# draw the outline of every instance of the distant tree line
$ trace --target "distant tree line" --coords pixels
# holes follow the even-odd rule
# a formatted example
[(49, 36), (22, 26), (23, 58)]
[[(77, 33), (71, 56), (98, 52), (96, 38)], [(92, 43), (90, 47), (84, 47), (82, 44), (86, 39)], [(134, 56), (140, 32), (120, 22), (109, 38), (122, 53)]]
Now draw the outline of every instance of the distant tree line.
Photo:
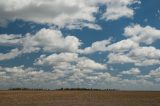
[(74, 90), (87, 91), (118, 91), (118, 89), (101, 89), (87, 88), (62, 88), (58, 89), (55, 90), (61, 90), (59, 91), (64, 90), (70, 90), (70, 91)]
[[(83, 91), (118, 91), (118, 89), (101, 89), (87, 88), (62, 88), (58, 89), (54, 89), (53, 92), (55, 90), (56, 91), (76, 91), (74, 90)], [(52, 91), (50, 89), (46, 89), (34, 88), (11, 88), (7, 90), (25, 90), (28, 91), (26, 90), (39, 91)]]
[(46, 89), (34, 88), (11, 88), (7, 90), (31, 90), (40, 91), (49, 90), (51, 89)]

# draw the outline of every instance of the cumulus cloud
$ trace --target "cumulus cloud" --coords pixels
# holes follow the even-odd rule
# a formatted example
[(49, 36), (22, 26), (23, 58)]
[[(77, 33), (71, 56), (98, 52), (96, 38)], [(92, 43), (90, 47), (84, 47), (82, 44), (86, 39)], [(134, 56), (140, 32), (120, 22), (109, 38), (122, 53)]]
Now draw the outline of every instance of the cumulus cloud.
[(53, 72), (47, 72), (42, 70), (38, 70), (33, 68), (26, 68), (23, 66), (17, 66), (13, 67), (0, 67), (0, 72), (2, 73), (3, 71), (3, 76), (1, 73), (0, 77), (2, 82), (0, 83), (1, 87), (5, 87), (5, 85), (9, 84), (11, 88), (12, 86), (15, 87), (25, 87), (23, 86), (31, 87), (35, 87), (37, 88), (39, 84), (44, 87), (45, 84), (49, 86), (49, 84), (54, 83), (56, 84), (56, 79), (60, 78), (64, 76), (64, 73), (61, 73), (61, 71), (55, 72), (57, 71)]
[(1, 34), (0, 37), (0, 45), (4, 45), (11, 46), (16, 45), (22, 43), (20, 41), (21, 35), (16, 35), (16, 36), (12, 34), (10, 35), (5, 34)]
[(1, 0), (0, 3), (0, 12), (1, 16), (0, 21), (0, 25), (4, 25), (8, 23), (8, 21), (13, 21), (17, 19), (20, 19), (26, 21), (31, 21), (37, 23), (48, 24), (52, 24), (56, 25), (61, 28), (65, 27), (71, 29), (86, 27), (99, 30), (102, 28), (99, 25), (95, 24), (96, 16), (95, 18), (94, 13), (98, 13), (99, 11), (99, 4), (103, 4), (107, 6), (106, 12), (103, 14), (103, 18), (107, 20), (116, 20), (122, 17), (132, 17), (134, 14), (134, 10), (128, 6), (135, 3), (139, 0), (94, 0), (96, 1), (90, 0), (33, 0), (11, 0), (13, 1), (7, 0), (5, 1)]
[(107, 47), (110, 43), (111, 45), (111, 39), (106, 40), (98, 41), (97, 41), (93, 43), (92, 44), (90, 47), (86, 47), (86, 48), (79, 51), (81, 53), (85, 54), (89, 54), (97, 52), (103, 52), (107, 50)]
[(62, 66), (64, 70), (68, 69), (73, 70), (84, 70), (82, 71), (88, 70), (86, 71), (93, 70), (103, 70), (107, 68), (106, 65), (99, 63), (95, 62), (95, 61), (90, 59), (86, 57), (79, 57), (78, 54), (74, 53), (61, 53), (59, 54), (54, 54), (47, 56), (41, 55), (40, 58), (37, 59), (35, 63), (35, 65), (43, 65), (41, 66), (46, 65), (53, 66), (54, 69), (59, 69), (59, 68), (63, 69), (61, 68)]
[(128, 63), (134, 63), (135, 61), (131, 58), (125, 54), (121, 54), (111, 53), (107, 56), (108, 58), (108, 63), (114, 64), (115, 63), (119, 63), (123, 64)]
[(152, 59), (160, 58), (160, 50), (155, 48), (155, 47), (150, 46), (148, 47), (140, 47), (133, 49), (130, 53), (130, 55), (136, 58), (142, 58), (140, 57), (149, 58), (154, 58)]
[[(134, 64), (136, 66), (145, 66), (158, 65), (160, 62), (160, 50), (156, 48), (153, 46), (141, 45), (141, 42), (145, 42), (147, 44), (148, 39), (152, 39), (152, 43), (157, 40), (159, 36), (157, 32), (160, 31), (156, 29), (149, 26), (142, 28), (142, 27), (138, 25), (134, 26), (135, 27), (139, 26), (138, 27), (138, 29), (137, 29), (126, 27), (124, 31), (124, 35), (128, 38), (111, 44), (111, 39), (99, 41), (94, 42), (90, 47), (87, 47), (83, 49), (79, 50), (79, 53), (85, 54), (89, 54), (97, 52), (107, 52), (109, 53), (107, 57), (108, 58), (108, 62), (106, 63), (112, 64), (119, 63), (123, 64), (130, 63)], [(146, 37), (140, 37), (142, 36), (148, 36)], [(134, 39), (136, 38), (140, 39), (138, 40)], [(145, 38), (146, 39), (141, 39), (141, 38)], [(140, 31), (139, 29), (140, 27)], [(149, 36), (150, 35), (152, 36)]]
[[(117, 20), (122, 17), (126, 17), (131, 18), (135, 14), (133, 9), (130, 5), (141, 2), (138, 0), (33, 0), (8, 0), (4, 1), (0, 0), (0, 12), (1, 16), (0, 21), (0, 25), (4, 25), (8, 23), (8, 21), (15, 21), (16, 19), (20, 19), (25, 21), (29, 21), (42, 24), (53, 24), (59, 29), (42, 29), (37, 32), (38, 33), (32, 34), (29, 33), (25, 35), (3, 34), (0, 35), (0, 46), (13, 46), (14, 48), (7, 53), (0, 53), (0, 61), (12, 59), (23, 54), (41, 51), (43, 55), (36, 59), (31, 67), (38, 67), (36, 68), (27, 68), (23, 66), (5, 67), (0, 67), (0, 86), (4, 87), (10, 85), (10, 86), (21, 87), (27, 86), (32, 87), (49, 87), (54, 86), (58, 87), (67, 86), (76, 86), (77, 84), (84, 85), (94, 85), (94, 87), (108, 87), (108, 86), (116, 88), (130, 89), (135, 88), (140, 89), (140, 87), (150, 89), (149, 87), (154, 86), (153, 82), (149, 81), (152, 77), (158, 82), (160, 77), (159, 72), (159, 68), (150, 71), (148, 75), (142, 75), (139, 69), (135, 67), (125, 71), (119, 72), (119, 75), (112, 75), (112, 72), (108, 72), (107, 66), (119, 63), (124, 64), (129, 63), (133, 64), (137, 67), (142, 67), (156, 65), (160, 65), (160, 50), (151, 44), (155, 42), (160, 39), (160, 30), (150, 26), (142, 26), (137, 24), (128, 26), (124, 29), (124, 36), (127, 38), (114, 43), (112, 43), (111, 39), (93, 42), (90, 47), (80, 48), (81, 42), (76, 36), (68, 35), (63, 35), (59, 28), (77, 29), (81, 29), (85, 27), (98, 30), (103, 29), (98, 25), (96, 24), (96, 20), (95, 13), (99, 12), (99, 5), (105, 5), (106, 9), (104, 13), (102, 13), (101, 19), (110, 20)], [(106, 52), (107, 56), (107, 63), (100, 63), (90, 58), (85, 56), (96, 52)], [(129, 78), (130, 77), (124, 78), (122, 77), (131, 76), (137, 77), (134, 80)], [(51, 69), (46, 71), (43, 69), (47, 68)]]
[[(45, 52), (77, 52), (81, 43), (79, 39), (77, 37), (73, 36), (66, 36), (65, 38), (59, 30), (46, 29), (42, 29), (39, 31), (34, 35), (30, 34), (26, 34), (24, 37), (16, 35), (6, 35), (2, 34), (2, 36), (0, 35), (2, 39), (1, 41), (0, 39), (0, 45), (6, 46), (10, 44), (13, 44), (18, 46), (14, 49), (7, 53), (1, 53), (0, 56), (0, 60), (2, 60), (11, 59), (16, 57), (22, 54), (30, 53), (35, 52), (41, 50), (43, 50)], [(10, 45), (12, 46), (14, 45)], [(18, 47), (19, 46), (19, 49)]]
[(140, 1), (138, 0), (102, 0), (106, 3), (107, 9), (106, 7), (106, 12), (104, 13), (102, 18), (106, 19), (107, 20), (116, 20), (122, 17), (126, 17), (130, 18), (134, 15), (134, 11), (132, 7), (131, 9), (130, 5), (137, 3), (140, 4)]
[(24, 44), (24, 48), (37, 47), (41, 47), (44, 51), (55, 52), (63, 52), (61, 51), (69, 52), (73, 52), (77, 51), (78, 47), (79, 49), (80, 44), (81, 44), (79, 39), (77, 37), (73, 36), (66, 36), (65, 38), (59, 30), (46, 29), (42, 29), (39, 31), (34, 35), (28, 35), (24, 38), (23, 39), (24, 43), (22, 44)]
[(0, 67), (0, 81), (1, 89), (4, 88), (4, 89), (10, 87), (27, 87), (36, 88), (40, 87), (43, 88), (47, 88), (54, 89), (58, 87), (69, 87), (71, 83), (73, 88), (74, 87), (75, 87), (83, 85), (84, 86), (90, 86), (94, 85), (94, 87), (100, 88), (104, 88), (108, 87), (120, 89), (120, 88), (127, 89), (145, 89), (142, 87), (146, 87), (146, 89), (153, 90), (151, 87), (155, 86), (152, 82), (144, 79), (134, 79), (136, 80), (128, 79), (123, 79), (119, 77), (111, 75), (109, 72), (103, 72), (97, 71), (90, 73), (89, 74), (84, 71), (80, 70), (72, 70), (74, 71), (66, 70), (65, 71), (59, 70), (47, 71), (35, 69), (36, 68), (26, 68), (23, 66), (15, 66), (13, 67)]
[(139, 43), (143, 43), (149, 45), (158, 40), (159, 38), (160, 40), (160, 30), (150, 26), (147, 26), (143, 27), (137, 24), (135, 25), (129, 26), (125, 28), (124, 34), (127, 38), (128, 37), (134, 41)]
[(98, 70), (102, 70), (106, 69), (106, 65), (99, 63), (98, 63), (93, 60), (89, 59), (85, 57), (82, 57), (78, 59), (77, 67), (81, 68), (82, 70), (85, 69)]
[[(75, 85), (72, 86), (76, 86), (79, 84), (81, 85), (85, 84), (87, 85), (91, 83), (94, 84), (97, 82), (104, 80), (109, 81), (107, 80), (114, 81), (119, 79), (106, 72), (102, 73), (103, 72), (96, 72), (88, 74), (86, 71), (76, 69), (72, 71), (70, 70), (64, 70), (66, 71), (54, 69), (53, 71), (46, 71), (40, 70), (33, 68), (26, 68), (23, 66), (16, 66), (14, 67), (0, 67), (0, 78), (2, 82), (1, 84), (0, 82), (1, 87), (3, 87), (8, 84), (10, 85), (10, 88), (13, 84), (13, 87), (25, 87), (23, 86), (30, 87), (41, 87), (39, 86), (46, 88), (44, 87), (50, 88), (61, 87), (62, 85), (65, 86), (69, 86), (71, 83)], [(88, 69), (88, 66), (87, 67)], [(64, 83), (61, 83), (62, 82)]]
[(133, 48), (126, 52), (126, 51), (123, 52), (119, 51), (118, 53), (118, 51), (115, 53), (110, 53), (108, 56), (108, 63), (114, 64), (115, 63), (132, 63), (137, 66), (148, 66), (153, 65), (160, 64), (160, 50), (155, 48), (156, 47), (149, 46), (151, 47), (142, 47), (138, 46), (135, 48)]
[(158, 89), (158, 86), (160, 85), (157, 85), (150, 81), (143, 79), (131, 80), (127, 79), (123, 79), (120, 84), (122, 84), (120, 85), (124, 87), (125, 90), (127, 84), (128, 86), (128, 88), (126, 89), (134, 90), (135, 88), (141, 90), (145, 90), (143, 89), (148, 90), (153, 90)]
[(78, 54), (74, 53), (62, 53), (58, 54), (53, 54), (46, 57), (45, 55), (41, 55), (39, 59), (37, 60), (37, 64), (41, 65), (45, 64), (52, 65), (56, 63), (65, 62), (71, 62), (75, 61), (78, 57)]
[[(159, 49), (154, 47), (155, 46), (147, 46), (150, 45), (154, 42), (159, 39), (159, 30), (154, 28), (150, 26), (142, 27), (139, 25), (134, 25), (132, 26), (126, 27), (124, 31), (124, 35), (128, 38), (123, 40), (122, 40), (112, 44), (108, 46), (107, 51), (108, 49), (109, 54), (107, 57), (109, 58), (108, 63), (114, 64), (115, 63), (132, 63), (137, 66), (145, 66), (156, 65), (160, 63), (160, 51)], [(146, 44), (148, 45), (143, 45), (140, 43)]]
[(137, 68), (131, 68), (130, 70), (126, 71), (122, 71), (121, 74), (124, 75), (136, 75), (140, 74), (140, 70)]
[(35, 65), (46, 66), (48, 66), (52, 68), (54, 73), (56, 69), (57, 71), (58, 69), (58, 73), (61, 69), (61, 72), (65, 74), (64, 79), (65, 77), (65, 82), (69, 84), (73, 83), (73, 85), (82, 84), (87, 84), (88, 87), (88, 83), (95, 83), (95, 81), (101, 80), (99, 79), (98, 78), (97, 73), (99, 73), (103, 70), (107, 70), (107, 65), (100, 63), (97, 62), (93, 60), (86, 57), (80, 56), (78, 54), (74, 53), (61, 53), (59, 54), (52, 54), (48, 56), (45, 56), (43, 55), (35, 61)]
[(76, 67), (75, 66), (71, 64), (76, 61), (78, 58), (78, 54), (74, 53), (61, 53), (59, 54), (53, 54), (48, 56), (42, 55), (35, 61), (35, 65), (48, 66), (52, 66), (54, 69), (69, 70), (67, 69), (72, 70)]
[(22, 53), (17, 49), (12, 49), (10, 52), (6, 53), (0, 53), (0, 61), (12, 59), (16, 57)]
[[(0, 3), (0, 8), (1, 6), (0, 12), (2, 16), (0, 20), (1, 23), (4, 24), (9, 20), (13, 21), (17, 19), (21, 19), (26, 21), (30, 21), (38, 23), (43, 23), (54, 24), (60, 27), (66, 27), (69, 25), (75, 25), (75, 26), (81, 23), (81, 19), (83, 21), (88, 21), (88, 23), (90, 23), (94, 24), (95, 16), (94, 18), (93, 13), (97, 12), (98, 8), (95, 6), (90, 5), (90, 3), (88, 3), (84, 0), (42, 0), (33, 0), (35, 1), (29, 0), (15, 0), (9, 1), (11, 0), (3, 1), (1, 0)], [(84, 25), (84, 26), (88, 27), (85, 25)], [(91, 27), (94, 28), (96, 27)]]
[(111, 52), (120, 52), (118, 53), (122, 52), (126, 52), (135, 48), (138, 47), (138, 44), (133, 41), (129, 39), (124, 39), (126, 40), (122, 40), (118, 42), (112, 44), (108, 46), (107, 50)]
[(78, 23), (74, 24), (76, 23), (69, 25), (65, 26), (68, 27), (66, 28), (71, 30), (74, 29), (80, 29), (80, 30), (84, 28), (85, 27), (89, 28), (89, 29), (102, 30), (102, 27), (96, 24), (90, 23), (80, 22)]
[(140, 48), (133, 49), (129, 54), (129, 55), (132, 59), (136, 60), (135, 64), (145, 66), (150, 65), (159, 64), (160, 60), (159, 62), (160, 56), (160, 50), (155, 48), (156, 47), (138, 47)]
[(154, 70), (150, 70), (152, 71), (148, 74), (152, 77), (159, 78), (160, 78), (160, 67)]

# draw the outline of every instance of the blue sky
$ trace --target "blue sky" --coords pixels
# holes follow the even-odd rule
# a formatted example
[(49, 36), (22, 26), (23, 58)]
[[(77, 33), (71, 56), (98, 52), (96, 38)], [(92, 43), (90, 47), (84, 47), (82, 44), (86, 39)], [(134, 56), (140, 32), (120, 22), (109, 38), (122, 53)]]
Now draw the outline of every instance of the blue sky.
[(133, 90), (160, 90), (160, 31), (160, 13), (159, 0), (90, 0), (46, 0), (12, 0), (14, 1), (6, 0), (7, 1), (0, 0), (0, 54), (0, 89), (4, 89), (16, 87), (41, 88), (47, 88), (52, 89), (64, 87), (75, 87), (79, 86), (83, 87), (102, 88), (100, 89), (111, 88)]

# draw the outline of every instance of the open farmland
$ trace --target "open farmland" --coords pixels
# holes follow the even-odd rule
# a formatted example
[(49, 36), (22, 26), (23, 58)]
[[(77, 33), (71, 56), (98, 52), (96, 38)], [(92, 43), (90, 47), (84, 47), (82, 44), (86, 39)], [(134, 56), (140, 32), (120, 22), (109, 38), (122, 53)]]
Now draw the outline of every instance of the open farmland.
[(0, 106), (160, 106), (160, 92), (141, 92), (113, 91), (68, 91), (0, 91)]

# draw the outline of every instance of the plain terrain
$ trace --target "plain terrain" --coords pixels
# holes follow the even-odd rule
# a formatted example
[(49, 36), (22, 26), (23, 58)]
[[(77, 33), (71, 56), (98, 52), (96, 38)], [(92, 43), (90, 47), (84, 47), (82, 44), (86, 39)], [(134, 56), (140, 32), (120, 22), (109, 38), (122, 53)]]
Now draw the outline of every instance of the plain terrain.
[(160, 106), (160, 92), (141, 92), (117, 91), (73, 91), (0, 91), (0, 106)]

